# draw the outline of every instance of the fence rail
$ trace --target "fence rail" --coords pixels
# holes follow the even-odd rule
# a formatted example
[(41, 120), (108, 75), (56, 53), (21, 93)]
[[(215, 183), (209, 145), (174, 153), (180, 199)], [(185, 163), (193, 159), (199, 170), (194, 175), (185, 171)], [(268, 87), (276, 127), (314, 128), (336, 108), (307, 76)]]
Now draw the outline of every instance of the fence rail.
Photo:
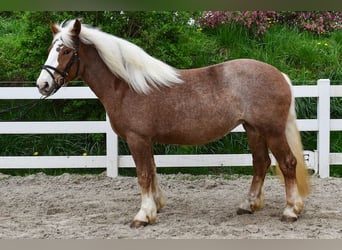
[[(0, 169), (31, 168), (107, 168), (107, 176), (114, 177), (118, 176), (118, 168), (123, 167), (127, 168), (134, 167), (134, 163), (131, 156), (126, 156), (118, 155), (118, 140), (116, 135), (111, 128), (108, 117), (103, 121), (68, 121), (30, 122), (12, 122), (10, 121), (0, 122), (0, 134), (65, 134), (88, 133), (102, 133), (106, 134), (106, 155), (102, 156), (10, 156), (0, 157)], [(342, 153), (330, 153), (330, 131), (342, 131), (342, 119), (330, 119), (330, 97), (342, 97), (342, 86), (336, 85), (330, 85), (330, 79), (321, 79), (317, 81), (317, 85), (309, 85), (293, 86), (295, 98), (304, 97), (317, 97), (317, 119), (297, 119), (298, 125), (300, 131), (317, 131), (317, 149), (314, 151), (305, 151), (304, 154), (308, 167), (312, 169), (322, 178), (330, 176), (330, 165), (337, 165), (342, 164)], [(212, 154), (210, 155), (156, 155), (155, 160), (158, 167), (234, 166), (252, 166), (252, 158), (250, 154)], [(32, 87), (0, 87), (0, 100), (39, 99), (41, 98), (36, 88)], [(97, 98), (91, 90), (87, 87), (63, 87), (54, 95), (47, 99), (95, 99)], [(243, 126), (239, 126), (231, 132), (244, 132)], [(275, 159), (271, 156), (273, 163)]]

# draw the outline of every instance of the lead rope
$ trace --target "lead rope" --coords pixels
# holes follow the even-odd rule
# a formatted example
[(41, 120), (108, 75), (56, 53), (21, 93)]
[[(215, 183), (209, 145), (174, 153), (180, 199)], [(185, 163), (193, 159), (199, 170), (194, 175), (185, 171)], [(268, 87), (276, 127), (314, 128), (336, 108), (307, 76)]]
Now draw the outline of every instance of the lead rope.
[[(38, 105), (39, 104), (44, 100), (50, 96), (41, 96), (40, 99), (36, 99), (31, 101), (31, 102), (19, 105), (9, 108), (0, 110), (0, 115), (16, 110), (21, 109), (23, 109), (22, 113), (21, 111), (18, 117), (10, 120), (6, 120), (0, 119), (0, 121), (19, 121), (28, 114), (28, 112)], [(27, 109), (24, 109), (25, 108)]]

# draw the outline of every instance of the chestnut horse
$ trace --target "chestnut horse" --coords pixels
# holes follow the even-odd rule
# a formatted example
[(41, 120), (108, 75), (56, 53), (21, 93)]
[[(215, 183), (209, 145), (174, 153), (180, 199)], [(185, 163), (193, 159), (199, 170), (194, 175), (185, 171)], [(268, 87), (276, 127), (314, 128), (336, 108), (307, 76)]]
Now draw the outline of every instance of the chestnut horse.
[(61, 86), (78, 77), (86, 82), (104, 106), (114, 131), (127, 142), (135, 163), (142, 198), (141, 207), (131, 223), (131, 227), (139, 227), (156, 222), (157, 213), (165, 204), (164, 196), (158, 184), (152, 147), (153, 143), (178, 144), (194, 145), (207, 143), (223, 137), (238, 125), (242, 124), (247, 134), (253, 159), (254, 175), (247, 198), (238, 208), (238, 214), (251, 213), (263, 207), (263, 185), (266, 172), (270, 165), (269, 148), (275, 157), (284, 178), (286, 198), (286, 206), (282, 216), (284, 221), (295, 221), (303, 208), (303, 197), (308, 194), (310, 189), (306, 174), (301, 139), (297, 128), (293, 97), (289, 78), (271, 65), (251, 59), (239, 59), (197, 69), (178, 70), (152, 57), (132, 43), (83, 24), (78, 20), (72, 20), (63, 25), (50, 24), (54, 35), (47, 60), (37, 80), (37, 87), (42, 95), (49, 96), (56, 92)]

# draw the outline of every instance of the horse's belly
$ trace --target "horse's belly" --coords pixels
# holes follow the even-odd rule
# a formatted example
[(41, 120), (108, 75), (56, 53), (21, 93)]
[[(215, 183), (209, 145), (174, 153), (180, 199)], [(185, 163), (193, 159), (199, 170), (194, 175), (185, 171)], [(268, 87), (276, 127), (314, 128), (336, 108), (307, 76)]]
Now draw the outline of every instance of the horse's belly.
[(171, 130), (166, 133), (161, 133), (153, 140), (157, 143), (171, 144), (186, 145), (199, 145), (208, 143), (219, 139), (227, 134), (239, 124), (239, 122), (232, 123), (230, 122), (220, 123), (209, 122), (205, 123), (197, 123), (192, 125), (190, 124), (178, 127), (178, 129)]

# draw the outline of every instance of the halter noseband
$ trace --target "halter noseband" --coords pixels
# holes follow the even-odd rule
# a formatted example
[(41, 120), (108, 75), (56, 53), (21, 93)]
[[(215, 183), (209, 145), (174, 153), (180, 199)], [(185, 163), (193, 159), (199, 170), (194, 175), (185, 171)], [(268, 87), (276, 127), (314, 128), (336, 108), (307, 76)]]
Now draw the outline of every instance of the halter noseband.
[[(59, 88), (63, 86), (65, 82), (64, 79), (69, 75), (71, 68), (75, 62), (77, 62), (77, 66), (76, 75), (77, 76), (79, 72), (80, 60), (78, 55), (78, 42), (75, 44), (77, 45), (74, 49), (73, 55), (67, 64), (64, 70), (60, 70), (55, 67), (48, 65), (44, 65), (43, 64), (42, 69), (47, 71), (52, 78), (56, 86), (55, 91), (54, 89), (53, 93), (57, 91)], [(57, 81), (54, 75), (50, 70), (53, 70), (62, 76), (63, 82), (64, 83), (60, 83), (60, 81)]]

